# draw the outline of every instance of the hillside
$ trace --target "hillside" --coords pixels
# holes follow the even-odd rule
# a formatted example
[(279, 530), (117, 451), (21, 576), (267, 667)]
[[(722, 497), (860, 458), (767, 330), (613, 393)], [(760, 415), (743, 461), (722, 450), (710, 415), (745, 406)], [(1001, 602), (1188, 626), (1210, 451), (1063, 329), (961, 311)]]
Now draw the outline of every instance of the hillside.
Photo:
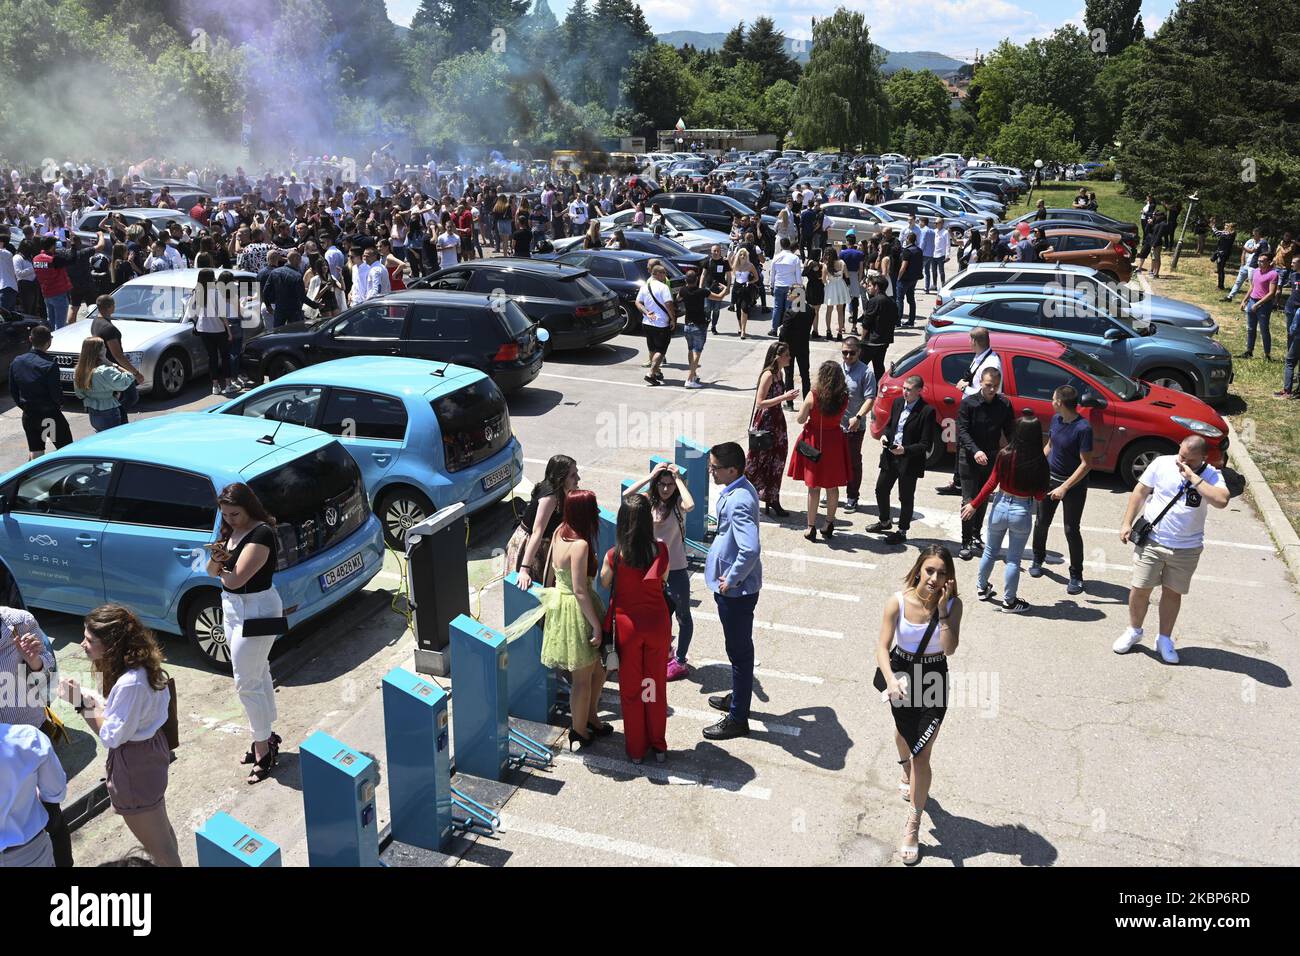
[[(886, 74), (905, 68), (915, 70), (930, 70), (941, 76), (953, 73), (964, 65), (962, 61), (939, 53), (930, 51), (898, 52), (885, 50), (886, 57), (883, 70)], [(656, 36), (662, 42), (677, 47), (689, 44), (699, 49), (716, 49), (722, 46), (726, 33), (706, 33), (695, 31), (673, 31)], [(787, 37), (786, 48), (800, 63), (807, 63), (809, 51), (796, 52), (792, 49), (795, 41)]]

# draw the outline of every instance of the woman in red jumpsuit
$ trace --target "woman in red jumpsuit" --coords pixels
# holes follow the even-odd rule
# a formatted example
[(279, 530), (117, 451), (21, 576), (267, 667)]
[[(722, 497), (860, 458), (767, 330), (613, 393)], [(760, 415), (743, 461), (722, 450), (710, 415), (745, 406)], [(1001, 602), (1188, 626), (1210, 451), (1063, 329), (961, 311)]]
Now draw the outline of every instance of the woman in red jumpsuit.
[(670, 615), (663, 590), (669, 570), (668, 548), (654, 537), (651, 501), (642, 494), (626, 496), (617, 515), (617, 545), (606, 553), (601, 573), (601, 584), (612, 587), (608, 613), (612, 618), (619, 661), (618, 673), (626, 751), (632, 762), (640, 765), (648, 748), (654, 751), (656, 760), (662, 762), (666, 755), (666, 670), (671, 641)]

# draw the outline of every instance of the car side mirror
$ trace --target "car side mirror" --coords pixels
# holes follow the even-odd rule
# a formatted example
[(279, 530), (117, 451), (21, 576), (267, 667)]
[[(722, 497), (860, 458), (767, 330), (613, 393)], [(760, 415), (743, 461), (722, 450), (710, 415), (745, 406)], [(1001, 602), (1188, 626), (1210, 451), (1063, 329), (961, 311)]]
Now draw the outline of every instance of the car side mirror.
[(1083, 407), (1092, 408), (1106, 408), (1109, 402), (1102, 396), (1091, 390), (1085, 390), (1079, 399), (1079, 405)]
[(1110, 327), (1104, 333), (1103, 338), (1107, 341), (1115, 341), (1123, 339), (1127, 337), (1123, 331), (1114, 327)]

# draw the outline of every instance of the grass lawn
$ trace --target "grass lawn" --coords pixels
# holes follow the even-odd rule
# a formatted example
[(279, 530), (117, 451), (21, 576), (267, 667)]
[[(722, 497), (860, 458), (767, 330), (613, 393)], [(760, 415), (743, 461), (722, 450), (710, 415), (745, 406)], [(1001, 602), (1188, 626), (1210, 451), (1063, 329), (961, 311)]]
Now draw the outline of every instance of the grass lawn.
[[(1177, 272), (1170, 268), (1172, 253), (1164, 254), (1161, 278), (1150, 280), (1153, 292), (1206, 307), (1222, 328), (1218, 338), (1234, 355), (1234, 377), (1228, 401), (1217, 409), (1230, 421), (1270, 485), (1293, 526), (1300, 532), (1300, 404), (1272, 398), (1273, 392), (1280, 390), (1286, 346), (1285, 318), (1279, 305), (1269, 322), (1273, 336), (1272, 363), (1264, 360), (1262, 346), (1257, 340), (1254, 359), (1235, 358), (1245, 347), (1244, 294), (1231, 303), (1223, 302), (1214, 265), (1209, 261), (1210, 243), (1202, 257), (1195, 254), (1195, 240), (1189, 228)], [(1042, 197), (1048, 208), (1070, 206), (1080, 185), (1097, 193), (1100, 213), (1124, 221), (1139, 222), (1141, 202), (1120, 194), (1123, 183), (1090, 181), (1082, 183), (1049, 183), (1034, 191), (1033, 204)], [(1008, 208), (1007, 219), (1021, 215), (1031, 207), (1026, 203)], [(1225, 274), (1228, 288), (1235, 278), (1237, 258)], [(1239, 230), (1239, 242), (1233, 256), (1240, 255), (1240, 241), (1249, 234)]]

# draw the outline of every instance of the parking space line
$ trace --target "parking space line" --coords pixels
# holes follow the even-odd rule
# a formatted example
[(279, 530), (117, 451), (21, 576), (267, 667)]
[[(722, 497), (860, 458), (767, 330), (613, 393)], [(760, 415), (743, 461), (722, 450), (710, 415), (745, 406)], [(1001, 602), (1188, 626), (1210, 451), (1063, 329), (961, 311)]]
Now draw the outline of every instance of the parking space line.
[[(668, 717), (678, 716), (711, 724), (720, 719), (719, 712), (678, 707), (668, 704)], [(751, 714), (750, 723), (768, 732), (787, 736), (798, 737), (803, 729), (795, 725), (757, 720)], [(621, 701), (618, 694), (607, 691), (601, 694), (601, 702), (611, 706), (621, 707)]]
[(663, 866), (694, 867), (729, 867), (733, 864), (705, 857), (577, 830), (559, 825), (524, 819), (505, 812), (501, 817), (502, 832), (517, 832), (588, 849), (606, 852)]
[(586, 753), (576, 754), (561, 752), (555, 758), (557, 762), (579, 764), (597, 769), (633, 776), (642, 776), (674, 785), (701, 787), (759, 800), (769, 800), (771, 796), (770, 789), (753, 784), (672, 772), (662, 765), (656, 764), (635, 765), (626, 760), (619, 760)]
[[(632, 382), (600, 379), (581, 376), (572, 376), (555, 373), (541, 372), (538, 377), (558, 379), (636, 388), (646, 390), (652, 387), (643, 381), (639, 382)], [(752, 401), (752, 395), (715, 390), (711, 397), (720, 397), (740, 399), (748, 403)]]
[(804, 562), (845, 567), (863, 570), (875, 570), (878, 566), (869, 562), (824, 557), (812, 555), (763, 549), (762, 557), (771, 557), (789, 559), (796, 562)]
[(847, 594), (840, 592), (824, 591), (815, 589), (765, 583), (763, 585), (763, 590), (770, 590), (776, 592), (808, 597), (812, 597), (856, 603), (861, 601), (861, 596), (856, 594)]
[[(819, 685), (824, 684), (824, 679), (820, 677), (787, 672), (755, 668), (754, 675), (761, 677), (794, 681), (808, 684)], [(697, 666), (722, 666), (731, 667), (730, 662), (710, 659), (705, 659), (695, 662)]]
[[(1193, 576), (1195, 581), (1209, 583), (1215, 583), (1247, 588), (1261, 588), (1265, 587), (1264, 583), (1251, 580), (1225, 578), (1197, 573)], [(1084, 561), (1085, 567), (1091, 567), (1109, 571), (1122, 572), (1130, 575), (1133, 569), (1132, 565), (1103, 562)]]
[[(841, 632), (808, 627), (800, 625), (789, 625), (766, 621), (754, 620), (753, 627), (757, 629), (775, 631), (800, 635), (807, 635), (837, 640), (843, 640), (845, 635)], [(693, 611), (693, 619), (697, 621), (702, 620), (721, 625), (717, 615), (702, 611), (697, 609)]]

